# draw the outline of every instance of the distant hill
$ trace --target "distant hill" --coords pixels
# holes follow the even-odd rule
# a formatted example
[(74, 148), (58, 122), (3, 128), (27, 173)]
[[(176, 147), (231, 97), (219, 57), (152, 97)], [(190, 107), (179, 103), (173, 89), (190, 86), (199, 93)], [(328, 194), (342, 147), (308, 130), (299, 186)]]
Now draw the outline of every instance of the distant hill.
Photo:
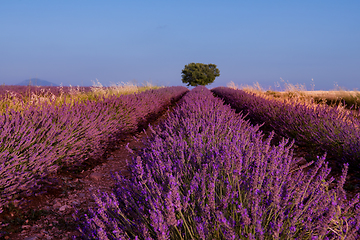
[(31, 85), (32, 86), (59, 86), (59, 85), (52, 83), (48, 81), (43, 80), (35, 78), (30, 78), (32, 79), (28, 79), (21, 82), (15, 85), (27, 86)]

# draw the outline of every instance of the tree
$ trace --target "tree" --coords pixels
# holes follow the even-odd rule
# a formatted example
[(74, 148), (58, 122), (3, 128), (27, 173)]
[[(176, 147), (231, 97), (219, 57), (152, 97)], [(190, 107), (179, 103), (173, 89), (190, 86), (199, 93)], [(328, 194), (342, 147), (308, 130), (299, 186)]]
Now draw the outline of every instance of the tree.
[(187, 86), (190, 86), (207, 85), (213, 82), (214, 82), (215, 78), (216, 77), (220, 76), (220, 72), (216, 65), (214, 64), (193, 63), (189, 63), (191, 64), (186, 65), (182, 71), (182, 81), (183, 83), (187, 83)]

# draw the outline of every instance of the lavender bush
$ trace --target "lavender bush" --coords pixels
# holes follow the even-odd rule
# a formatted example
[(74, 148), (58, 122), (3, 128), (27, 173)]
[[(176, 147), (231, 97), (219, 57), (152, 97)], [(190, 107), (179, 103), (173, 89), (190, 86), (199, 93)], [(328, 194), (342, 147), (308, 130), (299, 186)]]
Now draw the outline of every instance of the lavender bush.
[(348, 162), (358, 168), (360, 163), (360, 120), (354, 116), (352, 112), (339, 107), (332, 107), (324, 105), (309, 104), (290, 100), (280, 100), (267, 98), (254, 94), (246, 93), (245, 91), (232, 89), (223, 87), (219, 87), (211, 90), (218, 96), (222, 98), (235, 109), (239, 111), (243, 111), (248, 114), (250, 118), (257, 122), (263, 122), (268, 126), (276, 130), (276, 132), (288, 138), (296, 139), (297, 144), (309, 146), (313, 146), (320, 150), (331, 153), (344, 162)]
[(330, 169), (321, 157), (308, 172), (301, 170), (306, 166), (298, 167), (298, 160), (292, 156), (291, 144), (285, 139), (276, 146), (270, 145), (271, 136), (265, 140), (258, 126), (253, 126), (228, 106), (224, 106), (222, 101), (212, 96), (211, 92), (204, 87), (196, 87), (184, 96), (180, 104), (168, 118), (154, 130), (145, 147), (139, 155), (134, 157), (130, 167), (132, 174), (129, 179), (115, 173), (118, 183), (112, 194), (99, 193), (94, 195), (98, 208), (89, 210), (80, 228), (85, 239), (358, 239), (359, 235), (360, 221), (359, 217), (360, 209), (357, 205), (359, 197), (347, 202), (343, 187), (347, 171), (347, 165), (344, 166), (343, 175), (335, 188), (329, 188), (333, 179), (327, 179)]
[(65, 103), (61, 106), (44, 104), (35, 106), (21, 112), (10, 110), (0, 116), (0, 162), (0, 211), (3, 206), (22, 196), (29, 195), (39, 188), (38, 183), (51, 173), (56, 173), (59, 167), (79, 164), (89, 158), (98, 156), (103, 154), (109, 142), (124, 134), (134, 131), (151, 115), (158, 113), (180, 98), (188, 90), (184, 87), (171, 87), (155, 90), (149, 90), (138, 94), (126, 95), (118, 97), (114, 96), (97, 101), (77, 102), (70, 104)]

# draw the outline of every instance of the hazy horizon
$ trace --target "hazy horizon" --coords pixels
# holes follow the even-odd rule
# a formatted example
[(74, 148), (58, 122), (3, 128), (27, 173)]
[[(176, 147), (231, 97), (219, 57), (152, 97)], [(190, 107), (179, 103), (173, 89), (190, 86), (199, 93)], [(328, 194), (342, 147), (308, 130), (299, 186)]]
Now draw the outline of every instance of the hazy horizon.
[(161, 1), (67, 1), (47, 1), (43, 0), (27, 1), (14, 0), (0, 3), (0, 84), (13, 85), (30, 78), (36, 78), (65, 86), (92, 86), (96, 79), (105, 86), (123, 82), (150, 83), (163, 86), (186, 86), (181, 81), (181, 71), (185, 65), (192, 62), (211, 63), (216, 64), (220, 71), (220, 76), (208, 87), (225, 86), (232, 81), (237, 85), (252, 85), (257, 82), (263, 87), (276, 89), (277, 84), (284, 82), (303, 85), (309, 90), (332, 90), (338, 86), (349, 90), (360, 89), (360, 13), (360, 1), (303, 1), (299, 2), (279, 1), (183, 1), (179, 2)]

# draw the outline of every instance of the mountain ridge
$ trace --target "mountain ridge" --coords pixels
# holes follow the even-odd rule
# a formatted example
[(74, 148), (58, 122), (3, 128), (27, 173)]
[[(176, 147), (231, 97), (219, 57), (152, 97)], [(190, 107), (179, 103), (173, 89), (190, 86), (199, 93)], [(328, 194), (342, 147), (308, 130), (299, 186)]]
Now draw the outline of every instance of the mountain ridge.
[(58, 84), (54, 84), (54, 83), (48, 81), (35, 78), (30, 78), (32, 79), (28, 79), (21, 82), (15, 85), (26, 86), (30, 86), (28, 85), (35, 86), (59, 86)]

